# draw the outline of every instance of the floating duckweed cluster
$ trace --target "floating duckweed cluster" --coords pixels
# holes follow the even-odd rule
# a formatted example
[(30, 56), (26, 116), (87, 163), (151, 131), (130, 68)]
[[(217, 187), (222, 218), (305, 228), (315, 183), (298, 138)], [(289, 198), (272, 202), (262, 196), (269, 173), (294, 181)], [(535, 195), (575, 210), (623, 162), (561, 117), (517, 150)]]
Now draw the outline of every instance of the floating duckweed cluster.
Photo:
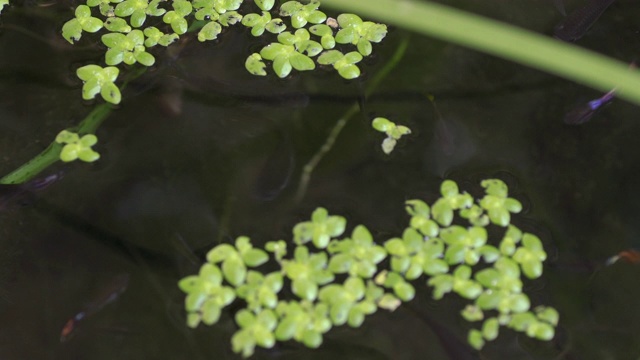
[(390, 154), (394, 149), (398, 141), (402, 136), (410, 134), (411, 130), (407, 127), (402, 125), (397, 125), (393, 122), (385, 118), (381, 117), (376, 117), (372, 122), (372, 127), (377, 131), (385, 133), (387, 136), (383, 141), (381, 145), (382, 150), (386, 154)]
[[(363, 225), (356, 226), (350, 236), (342, 237), (346, 228), (346, 219), (319, 208), (313, 212), (311, 220), (297, 224), (293, 229), (293, 254), (289, 258), (289, 244), (283, 240), (266, 242), (265, 250), (254, 248), (248, 237), (239, 237), (233, 246), (229, 244), (218, 245), (210, 251), (198, 275), (186, 276), (178, 285), (186, 294), (185, 304), (188, 325), (194, 329), (201, 323), (211, 325), (217, 322), (223, 308), (240, 298), (247, 306), (234, 315), (239, 329), (231, 339), (233, 350), (246, 357), (252, 355), (256, 346), (271, 348), (278, 341), (296, 340), (312, 348), (320, 346), (325, 333), (335, 326), (347, 324), (352, 327), (359, 327), (367, 316), (381, 309), (392, 310), (415, 297), (414, 281), (425, 276), (436, 300), (451, 292), (471, 301), (460, 313), (469, 322), (484, 322), (469, 332), (468, 341), (476, 350), (497, 337), (501, 325), (541, 340), (550, 340), (554, 335), (559, 316), (554, 308), (539, 306), (532, 309), (529, 298), (523, 291), (522, 274), (529, 279), (539, 278), (546, 255), (540, 240), (533, 234), (524, 233), (510, 223), (510, 214), (521, 211), (520, 202), (508, 196), (507, 185), (499, 179), (482, 180), (486, 195), (476, 201), (467, 193), (460, 193), (455, 181), (445, 180), (441, 186), (441, 197), (430, 206), (422, 200), (408, 200), (406, 208), (411, 220), (401, 237), (389, 239), (382, 246), (375, 243), (369, 230)], [(256, 269), (272, 259), (280, 266), (279, 270), (265, 274)], [(486, 226), (496, 226), (503, 229), (501, 238), (490, 241)], [(282, 299), (279, 293), (288, 286), (297, 299)], [(480, 264), (480, 271), (473, 268)]]
[[(103, 29), (107, 32), (100, 37), (107, 49), (104, 60), (107, 65), (114, 66), (119, 64), (153, 66), (156, 60), (152, 52), (154, 46), (168, 46), (188, 32), (198, 31), (197, 37), (200, 42), (216, 39), (225, 27), (239, 23), (251, 29), (251, 35), (260, 36), (266, 32), (277, 35), (277, 41), (265, 46), (260, 52), (249, 55), (245, 63), (246, 70), (255, 75), (266, 75), (264, 60), (269, 60), (277, 77), (285, 77), (294, 69), (300, 71), (313, 70), (316, 66), (312, 58), (317, 56), (317, 64), (333, 66), (343, 78), (352, 79), (360, 76), (360, 69), (355, 65), (372, 52), (372, 43), (379, 43), (386, 35), (386, 25), (365, 21), (353, 14), (342, 14), (335, 19), (329, 18), (319, 9), (320, 3), (316, 1), (305, 4), (295, 1), (284, 2), (278, 11), (273, 11), (275, 0), (256, 0), (255, 5), (260, 9), (260, 13), (241, 14), (237, 12), (244, 0), (173, 0), (169, 2), (158, 0), (87, 0), (86, 4), (77, 6), (74, 17), (62, 26), (62, 36), (72, 44), (81, 39), (83, 32), (96, 33)], [(356, 50), (345, 54), (334, 48), (338, 44), (352, 44)], [(121, 100), (119, 96), (109, 96), (108, 92), (100, 92), (105, 101), (116, 104)], [(294, 32), (285, 31), (288, 26), (282, 18), (274, 18), (273, 14), (287, 19)], [(118, 74), (114, 72), (116, 78), (110, 79), (109, 84), (115, 83)], [(98, 92), (89, 97), (83, 92), (84, 99), (93, 98)], [(312, 33), (320, 42), (311, 39)], [(85, 83), (89, 81), (81, 77)]]
[(56, 137), (55, 141), (60, 144), (65, 144), (62, 149), (60, 155), (60, 159), (65, 162), (70, 162), (79, 159), (85, 162), (93, 162), (99, 159), (100, 155), (95, 151), (91, 147), (97, 143), (97, 137), (92, 134), (87, 134), (81, 137), (76, 133), (65, 130), (63, 130)]

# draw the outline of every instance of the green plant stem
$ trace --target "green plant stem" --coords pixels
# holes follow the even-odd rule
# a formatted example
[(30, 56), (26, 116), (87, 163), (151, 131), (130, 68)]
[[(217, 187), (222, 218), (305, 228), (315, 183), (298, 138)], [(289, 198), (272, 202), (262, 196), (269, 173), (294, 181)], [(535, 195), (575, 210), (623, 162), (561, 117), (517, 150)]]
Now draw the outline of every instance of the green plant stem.
[[(44, 150), (39, 154), (10, 173), (0, 179), (0, 184), (13, 184), (26, 182), (34, 177), (44, 170), (58, 161), (63, 145), (59, 144), (54, 141)], [(81, 135), (90, 134), (94, 134), (102, 123), (110, 114), (114, 107), (108, 103), (104, 103), (96, 106), (77, 126), (68, 129)], [(146, 67), (135, 69), (120, 87), (123, 91), (128, 83), (141, 75), (146, 71)]]
[(323, 0), (323, 5), (349, 11), (381, 21), (491, 54), (554, 74), (606, 92), (616, 87), (618, 96), (640, 105), (640, 71), (630, 70), (627, 64), (579, 47), (516, 27), (430, 2), (406, 0)]
[[(44, 150), (39, 154), (15, 170), (0, 179), (0, 184), (11, 184), (22, 183), (29, 180), (37, 175), (48, 167), (60, 160), (59, 155), (64, 145), (59, 144), (54, 141)], [(94, 133), (102, 122), (104, 121), (114, 108), (109, 104), (104, 103), (97, 106), (90, 112), (74, 130), (81, 134)]]
[[(352, 116), (358, 113), (359, 109), (359, 104), (355, 103), (340, 117), (332, 129), (324, 143), (309, 161), (304, 165), (296, 193), (295, 201), (300, 202), (305, 195), (312, 173), (318, 164), (322, 159), (332, 148), (337, 138)], [(370, 96), (380, 83), (397, 65), (404, 55), (409, 43), (409, 36), (406, 36), (399, 45), (392, 57), (386, 64), (372, 79), (365, 91), (365, 97)]]
[(13, 184), (22, 183), (34, 177), (42, 171), (59, 160), (59, 155), (64, 145), (53, 142), (46, 149), (36, 156), (13, 171), (0, 179), (0, 184)]

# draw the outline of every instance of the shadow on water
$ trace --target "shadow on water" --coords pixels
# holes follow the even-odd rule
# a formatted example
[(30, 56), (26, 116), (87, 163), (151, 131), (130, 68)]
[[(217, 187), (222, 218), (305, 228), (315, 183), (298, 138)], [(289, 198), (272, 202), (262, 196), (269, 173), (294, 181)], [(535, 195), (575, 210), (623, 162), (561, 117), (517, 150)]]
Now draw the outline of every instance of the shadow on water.
[[(638, 266), (621, 262), (608, 267), (601, 266), (611, 255), (640, 244), (638, 183), (640, 179), (637, 108), (617, 99), (580, 127), (563, 124), (565, 113), (599, 94), (560, 79), (463, 48), (415, 36), (402, 63), (365, 101), (362, 90), (393, 52), (402, 32), (395, 29), (363, 64), (363, 79), (348, 83), (325, 69), (284, 79), (252, 77), (241, 65), (253, 49), (244, 31), (230, 31), (214, 44), (201, 44), (192, 38), (168, 55), (126, 90), (123, 103), (98, 131), (101, 160), (95, 164), (71, 164), (64, 169), (65, 178), (36, 193), (32, 206), (15, 206), (0, 213), (0, 319), (4, 325), (0, 330), (0, 359), (236, 359), (228, 343), (235, 330), (232, 311), (224, 312), (217, 326), (187, 329), (178, 279), (197, 270), (208, 248), (246, 233), (258, 246), (272, 239), (291, 239), (290, 226), (306, 218), (317, 205), (346, 216), (351, 224), (366, 224), (380, 242), (401, 232), (407, 220), (402, 203), (418, 196), (432, 201), (443, 178), (452, 178), (473, 194), (479, 194), (478, 180), (495, 176), (505, 180), (526, 210), (513, 220), (526, 231), (539, 234), (550, 254), (544, 278), (525, 284), (533, 303), (550, 304), (560, 311), (561, 321), (555, 341), (544, 343), (505, 330), (479, 354), (467, 348), (465, 338), (470, 325), (458, 317), (464, 302), (452, 296), (437, 302), (430, 299), (430, 289), (418, 285), (417, 299), (392, 313), (381, 311), (367, 319), (361, 328), (338, 327), (326, 334), (325, 343), (316, 351), (291, 343), (278, 344), (273, 350), (258, 350), (255, 359), (627, 359), (635, 359), (640, 351)], [(4, 11), (0, 45), (0, 116), (2, 173), (7, 173), (37, 153), (61, 130), (81, 120), (92, 108), (80, 100), (80, 82), (72, 75), (75, 68), (101, 57), (100, 42), (88, 35), (78, 47), (68, 46), (57, 37), (60, 24), (70, 16), (67, 5), (59, 4), (50, 7), (17, 7)], [(640, 47), (635, 23), (640, 7), (622, 0), (611, 5), (578, 44), (630, 62)], [(455, 1), (457, 6), (550, 35), (562, 16), (551, 1), (491, 2)], [(321, 146), (334, 123), (354, 102), (363, 110), (349, 122), (333, 147), (316, 169), (302, 203), (293, 199), (302, 167)], [(379, 115), (410, 126), (414, 133), (388, 157), (379, 150), (381, 135), (370, 130), (370, 120)], [(127, 289), (101, 306), (91, 307), (94, 293), (112, 295), (113, 277), (128, 273)], [(59, 342), (64, 323), (84, 309), (93, 309), (68, 341)], [(567, 10), (577, 8), (580, 1), (565, 1)]]

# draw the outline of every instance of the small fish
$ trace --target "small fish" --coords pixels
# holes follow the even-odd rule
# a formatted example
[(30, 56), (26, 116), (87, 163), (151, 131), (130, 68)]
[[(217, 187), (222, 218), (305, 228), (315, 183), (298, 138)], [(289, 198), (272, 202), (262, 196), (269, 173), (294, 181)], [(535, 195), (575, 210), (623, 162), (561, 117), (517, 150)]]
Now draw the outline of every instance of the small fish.
[(598, 19), (604, 12), (615, 0), (589, 0), (589, 2), (584, 6), (572, 12), (554, 28), (554, 37), (564, 41), (572, 42), (577, 40), (584, 36), (587, 31)]
[(631, 264), (640, 264), (640, 251), (633, 249), (627, 249), (607, 259), (605, 263), (608, 267), (613, 264), (620, 260), (624, 261)]
[(109, 304), (115, 301), (127, 288), (129, 280), (129, 274), (120, 274), (115, 277), (107, 284), (99, 289), (99, 291), (94, 295), (89, 303), (85, 306), (83, 310), (79, 312), (66, 322), (61, 332), (60, 338), (60, 342), (66, 342), (75, 334), (80, 322), (83, 320), (96, 313)]
[(62, 171), (42, 178), (35, 179), (24, 183), (18, 184), (0, 184), (0, 211), (6, 210), (18, 205), (25, 205), (30, 203), (33, 199), (35, 192), (41, 191), (62, 178)]
[(589, 102), (574, 109), (565, 115), (564, 120), (565, 124), (577, 125), (582, 124), (588, 121), (593, 117), (595, 113), (605, 105), (610, 103), (614, 99), (616, 89), (611, 90), (599, 98), (589, 101)]

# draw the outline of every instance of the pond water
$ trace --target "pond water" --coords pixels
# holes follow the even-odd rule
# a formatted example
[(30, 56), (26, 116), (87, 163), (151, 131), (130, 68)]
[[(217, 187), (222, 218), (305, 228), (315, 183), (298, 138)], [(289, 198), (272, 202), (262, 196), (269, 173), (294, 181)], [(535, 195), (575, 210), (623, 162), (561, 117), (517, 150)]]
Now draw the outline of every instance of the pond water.
[[(636, 359), (640, 356), (640, 265), (621, 263), (602, 267), (607, 257), (640, 244), (640, 160), (638, 107), (618, 99), (581, 127), (563, 124), (563, 115), (601, 93), (513, 63), (394, 28), (362, 66), (363, 78), (347, 82), (328, 69), (283, 78), (249, 76), (243, 65), (246, 56), (262, 47), (240, 26), (226, 31), (217, 42), (202, 44), (190, 36), (169, 54), (156, 53), (159, 63), (124, 91), (123, 101), (97, 132), (101, 159), (95, 164), (56, 165), (44, 173), (63, 172), (63, 178), (38, 194), (34, 205), (11, 207), (0, 214), (0, 359), (236, 359), (229, 342), (236, 329), (230, 309), (216, 326), (187, 329), (182, 294), (175, 284), (179, 279), (197, 271), (208, 248), (248, 234), (256, 245), (281, 238), (291, 241), (291, 226), (308, 218), (315, 207), (322, 206), (349, 219), (349, 228), (364, 223), (379, 242), (400, 234), (407, 222), (403, 201), (417, 197), (433, 201), (443, 178), (453, 179), (477, 196), (479, 180), (493, 176), (504, 180), (525, 208), (513, 223), (541, 237), (549, 255), (542, 278), (525, 284), (533, 303), (554, 306), (562, 316), (555, 340), (545, 343), (505, 330), (479, 354), (465, 346), (469, 324), (458, 315), (465, 302), (453, 295), (434, 302), (426, 285), (416, 284), (417, 298), (392, 313), (381, 311), (369, 317), (361, 328), (338, 327), (326, 334), (324, 343), (317, 351), (288, 343), (256, 352), (255, 359)], [(72, 47), (59, 36), (60, 26), (71, 16), (70, 3), (23, 2), (3, 10), (0, 37), (0, 170), (4, 175), (39, 153), (60, 130), (77, 124), (97, 103), (83, 101), (75, 69), (101, 58), (99, 38), (88, 36)], [(629, 63), (640, 54), (640, 6), (637, 2), (618, 0), (578, 44)], [(551, 1), (467, 1), (456, 2), (454, 6), (549, 35), (562, 17)], [(303, 166), (323, 144), (336, 121), (356, 103), (361, 107), (313, 173), (307, 190), (298, 202), (295, 197)], [(61, 343), (60, 334), (66, 322), (111, 285), (120, 274), (128, 274), (128, 283), (119, 297), (78, 325), (73, 337)], [(378, 115), (409, 126), (414, 132), (388, 157), (380, 149), (381, 135), (370, 128), (370, 121)], [(410, 47), (395, 68), (366, 99), (364, 90), (407, 36)], [(583, 1), (565, 1), (568, 10), (577, 8)], [(433, 95), (438, 112), (425, 95)]]

